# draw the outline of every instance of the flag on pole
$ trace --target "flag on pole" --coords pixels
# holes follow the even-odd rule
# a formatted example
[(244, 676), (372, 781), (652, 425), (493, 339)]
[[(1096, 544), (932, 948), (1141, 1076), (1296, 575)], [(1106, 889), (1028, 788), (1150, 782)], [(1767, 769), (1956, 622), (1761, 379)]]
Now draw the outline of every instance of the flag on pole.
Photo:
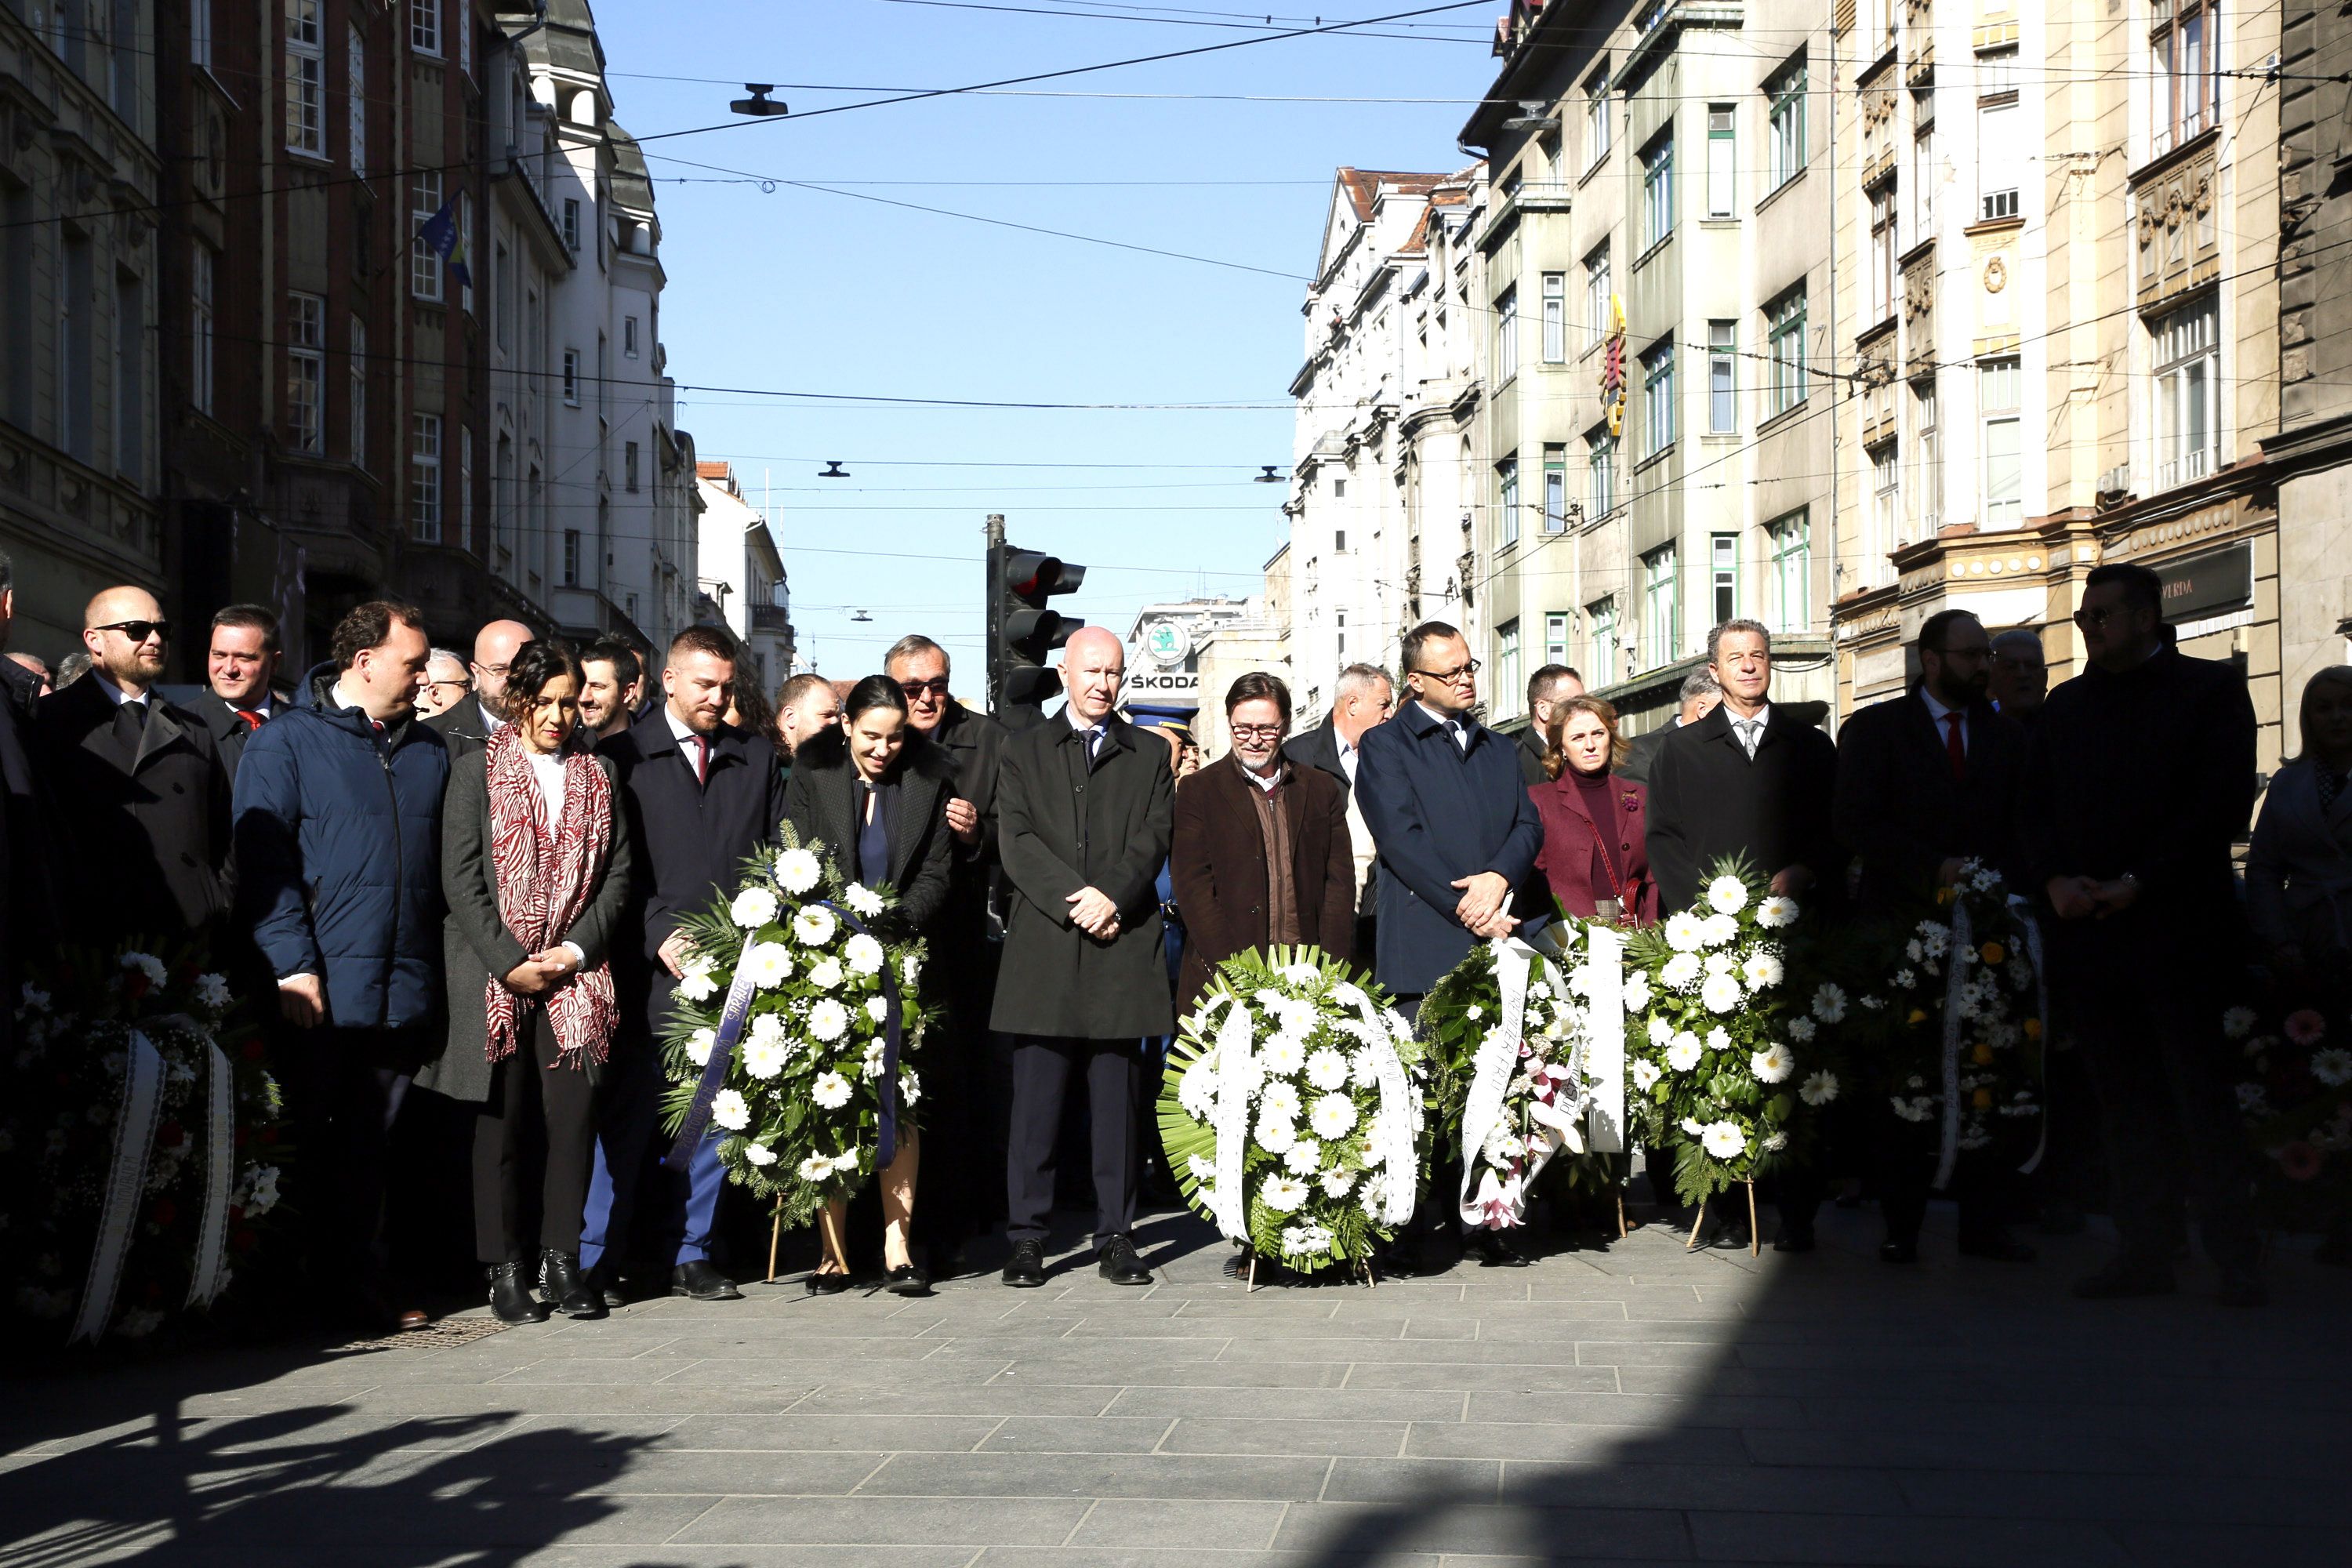
[(471, 288), (471, 280), (467, 255), (456, 214), (461, 193), (452, 195), (418, 230), (418, 239), (443, 260), (451, 278), (462, 287)]

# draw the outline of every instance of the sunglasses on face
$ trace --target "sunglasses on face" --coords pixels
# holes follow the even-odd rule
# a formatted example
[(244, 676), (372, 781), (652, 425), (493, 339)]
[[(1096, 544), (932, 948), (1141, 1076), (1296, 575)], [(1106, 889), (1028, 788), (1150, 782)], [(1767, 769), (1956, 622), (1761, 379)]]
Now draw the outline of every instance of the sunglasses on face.
[(911, 702), (928, 694), (936, 699), (944, 700), (950, 695), (950, 679), (944, 675), (926, 681), (898, 681), (901, 693)]
[(91, 629), (118, 632), (133, 644), (143, 644), (152, 637), (167, 642), (170, 638), (170, 622), (162, 620), (130, 620), (98, 626)]

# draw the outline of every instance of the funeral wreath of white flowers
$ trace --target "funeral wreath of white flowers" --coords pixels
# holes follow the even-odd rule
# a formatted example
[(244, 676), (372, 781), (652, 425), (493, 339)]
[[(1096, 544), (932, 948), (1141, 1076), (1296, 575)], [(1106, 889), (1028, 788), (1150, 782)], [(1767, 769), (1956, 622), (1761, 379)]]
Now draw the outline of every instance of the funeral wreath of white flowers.
[(1423, 1098), (1412, 1077), (1422, 1054), (1408, 1026), (1376, 986), (1351, 979), (1348, 968), (1309, 946), (1237, 955), (1222, 963), (1199, 1010), (1183, 1019), (1170, 1058), (1159, 1111), (1166, 1156), (1189, 1205), (1259, 1255), (1303, 1274), (1360, 1262), (1412, 1215)]
[(690, 1115), (714, 1055), (724, 1046), (723, 1070), (706, 1097), (709, 1123), (719, 1135), (719, 1157), (730, 1178), (774, 1204), (784, 1226), (805, 1224), (828, 1200), (850, 1195), (873, 1175), (886, 1108), (901, 1139), (915, 1130), (923, 1085), (911, 1058), (929, 1022), (918, 1000), (926, 954), (922, 942), (892, 936), (897, 894), (846, 880), (821, 841), (804, 841), (785, 823), (778, 848), (746, 861), (737, 889), (680, 923), (688, 944), (667, 1037), (667, 1125), (674, 1135)]

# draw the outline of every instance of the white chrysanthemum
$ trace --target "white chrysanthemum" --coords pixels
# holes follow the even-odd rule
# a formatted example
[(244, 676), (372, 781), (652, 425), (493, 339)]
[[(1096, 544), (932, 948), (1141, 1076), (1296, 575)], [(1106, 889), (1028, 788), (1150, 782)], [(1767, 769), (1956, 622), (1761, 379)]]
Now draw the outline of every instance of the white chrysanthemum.
[(1921, 937), (1925, 952), (1930, 958), (1940, 958), (1951, 949), (1948, 928), (1930, 922), (1921, 927)]
[(822, 864), (814, 853), (805, 848), (793, 848), (780, 852), (774, 863), (774, 874), (778, 884), (795, 896), (806, 893), (820, 883), (823, 873)]
[(1848, 1005), (1847, 994), (1833, 983), (1823, 983), (1816, 990), (1811, 1000), (1811, 1010), (1814, 1017), (1822, 1023), (1832, 1025), (1839, 1024), (1845, 1016)]
[(1686, 1117), (1680, 1121), (1680, 1131), (1691, 1137), (1699, 1137), (1705, 1132), (1705, 1126), (1694, 1118)]
[(1196, 1122), (1207, 1122), (1213, 1114), (1216, 1101), (1216, 1081), (1214, 1070), (1197, 1064), (1186, 1069), (1179, 1083), (1178, 1099), (1180, 1108)]
[(780, 911), (780, 903), (774, 893), (765, 887), (756, 885), (745, 889), (736, 896), (730, 907), (730, 917), (738, 927), (755, 931), (775, 921)]
[(1320, 972), (1316, 965), (1303, 963), (1297, 963), (1283, 967), (1278, 972), (1282, 979), (1293, 985), (1312, 985), (1321, 978)]
[(1765, 1084), (1777, 1084), (1784, 1081), (1793, 1073), (1794, 1060), (1785, 1047), (1768, 1041), (1763, 1047), (1750, 1055), (1750, 1068), (1757, 1079)]
[(2242, 1039), (2251, 1032), (2258, 1017), (2252, 1009), (2243, 1006), (2233, 1006), (2225, 1011), (2222, 1016), (2222, 1027), (2225, 1035), (2231, 1039)]
[(883, 997), (877, 995), (867, 998), (864, 1005), (867, 1016), (873, 1024), (881, 1025), (887, 1022), (888, 1010), (887, 1003)]
[(1892, 984), (1898, 990), (1908, 991), (1916, 985), (1917, 978), (1914, 970), (1908, 967), (1904, 967), (1896, 970), (1891, 978)]
[(1675, 1034), (1667, 1049), (1667, 1066), (1676, 1072), (1688, 1072), (1697, 1066), (1702, 1052), (1699, 1038), (1688, 1030)]
[(1702, 1041), (1708, 1051), (1723, 1051), (1731, 1048), (1732, 1041), (1728, 1031), (1720, 1025), (1709, 1029)]
[(1728, 1121), (1718, 1121), (1706, 1126), (1701, 1135), (1703, 1148), (1709, 1155), (1719, 1161), (1734, 1159), (1745, 1153), (1747, 1147), (1746, 1136), (1738, 1124)]
[(1308, 1189), (1303, 1182), (1286, 1175), (1277, 1175), (1267, 1179), (1260, 1188), (1259, 1196), (1269, 1209), (1281, 1214), (1294, 1213), (1305, 1204), (1309, 1194)]
[(1335, 1168), (1322, 1173), (1320, 1184), (1326, 1195), (1334, 1200), (1344, 1198), (1353, 1187), (1357, 1179), (1354, 1172)]
[(772, 1149), (766, 1144), (754, 1142), (746, 1145), (742, 1151), (745, 1160), (753, 1166), (764, 1168), (777, 1163), (778, 1157)]
[(1781, 1131), (1774, 1131), (1765, 1137), (1762, 1142), (1763, 1152), (1780, 1153), (1787, 1148), (1789, 1141), (1788, 1135)]
[(1631, 1070), (1633, 1081), (1637, 1090), (1646, 1092), (1653, 1089), (1663, 1075), (1656, 1064), (1645, 1058), (1638, 1058), (1633, 1064)]
[(1639, 1014), (1647, 1008), (1653, 996), (1647, 973), (1638, 970), (1626, 974), (1623, 980), (1622, 994), (1625, 1010), (1630, 1014)]
[(838, 1072), (828, 1071), (818, 1076), (811, 1087), (811, 1099), (820, 1107), (826, 1110), (839, 1109), (847, 1103), (853, 1092), (851, 1082)]
[(879, 973), (886, 961), (885, 950), (878, 941), (866, 933), (859, 932), (851, 936), (844, 947), (843, 957), (851, 972), (862, 976), (872, 976)]
[(776, 1077), (785, 1066), (789, 1054), (781, 1040), (746, 1040), (742, 1048), (741, 1058), (745, 1071), (755, 1079), (765, 1080)]
[(1717, 913), (1706, 916), (1702, 921), (1702, 934), (1707, 947), (1719, 947), (1737, 942), (1739, 932), (1739, 923), (1734, 916)]
[(793, 918), (793, 928), (794, 938), (805, 946), (822, 946), (831, 942), (838, 931), (839, 922), (831, 911), (820, 906), (811, 905), (802, 909)]
[(678, 994), (690, 1002), (700, 1003), (718, 994), (719, 988), (715, 976), (713, 961), (703, 955), (688, 956), (681, 966), (681, 973), (677, 987)]
[(1741, 965), (1742, 977), (1752, 991), (1759, 991), (1779, 985), (1785, 977), (1784, 964), (1779, 957), (1769, 952), (1756, 952), (1749, 954)]
[(1690, 910), (1682, 910), (1669, 917), (1664, 925), (1664, 935), (1671, 948), (1678, 953), (1694, 952), (1704, 943), (1702, 918)]
[(1199, 1155), (1192, 1155), (1187, 1158), (1186, 1171), (1195, 1182), (1203, 1183), (1214, 1181), (1216, 1173), (1216, 1165), (1213, 1160)]
[(1332, 1093), (1321, 1096), (1315, 1101), (1308, 1122), (1318, 1137), (1331, 1142), (1342, 1137), (1355, 1126), (1359, 1118), (1355, 1102), (1344, 1094)]
[(709, 1026), (693, 1030), (686, 1040), (686, 1052), (690, 1062), (698, 1068), (706, 1065), (716, 1043), (716, 1031)]
[(1906, 958), (1910, 963), (1916, 964), (1923, 962), (1926, 956), (1925, 947), (1916, 936), (1906, 942), (1905, 950)]
[(1661, 982), (1673, 991), (1687, 993), (1698, 984), (1704, 973), (1700, 958), (1694, 952), (1677, 952), (1662, 966), (1659, 976)]
[(882, 912), (885, 907), (885, 900), (874, 889), (860, 883), (852, 883), (845, 890), (843, 900), (851, 911), (862, 919), (871, 919)]
[(743, 972), (754, 986), (761, 989), (771, 989), (781, 984), (791, 974), (793, 965), (790, 952), (783, 943), (776, 942), (758, 942), (747, 947), (740, 962)]
[(1283, 1032), (1271, 1037), (1264, 1043), (1259, 1058), (1269, 1074), (1286, 1077), (1298, 1072), (1304, 1064), (1306, 1057), (1304, 1041), (1298, 1037)]
[(1833, 1101), (1838, 1096), (1840, 1089), (1839, 1079), (1833, 1072), (1823, 1070), (1814, 1072), (1803, 1080), (1799, 1091), (1800, 1099), (1809, 1107), (1819, 1107)]
[(1261, 1110), (1267, 1113), (1286, 1120), (1293, 1120), (1301, 1112), (1302, 1102), (1296, 1085), (1288, 1081), (1276, 1079), (1265, 1083), (1260, 1100)]
[(1305, 1256), (1321, 1253), (1330, 1248), (1334, 1239), (1333, 1233), (1326, 1227), (1312, 1224), (1285, 1228), (1281, 1233), (1282, 1249), (1286, 1256)]
[(1381, 1016), (1382, 1021), (1395, 1041), (1400, 1044), (1411, 1044), (1413, 1040), (1413, 1027), (1411, 1022), (1393, 1007), (1384, 1009)]
[(232, 994), (226, 978), (216, 973), (205, 973), (198, 975), (194, 984), (193, 992), (194, 999), (201, 1006), (216, 1011), (226, 1008), (232, 1000)]
[(1715, 910), (1725, 915), (1736, 915), (1748, 905), (1748, 894), (1745, 884), (1738, 877), (1725, 875), (1717, 877), (1709, 882), (1706, 891), (1707, 901)]
[(749, 1041), (782, 1043), (786, 1036), (785, 1019), (782, 1015), (773, 1012), (761, 1012), (754, 1016), (750, 1023), (746, 1037)]
[(919, 1076), (912, 1067), (902, 1064), (900, 1068), (899, 1095), (904, 1105), (911, 1107), (919, 1103), (922, 1096), (923, 1090)]
[(1740, 961), (1736, 954), (1725, 952), (1717, 952), (1706, 954), (1703, 961), (1703, 973), (1709, 977), (1719, 975), (1737, 977), (1740, 970)]
[(840, 988), (846, 977), (839, 961), (829, 956), (820, 960), (810, 967), (806, 977), (810, 985), (820, 991), (831, 991)]
[(1261, 1148), (1273, 1154), (1281, 1155), (1286, 1153), (1298, 1139), (1296, 1126), (1290, 1119), (1262, 1111), (1255, 1131), (1255, 1141)]
[(849, 1013), (842, 1004), (830, 998), (824, 998), (811, 1007), (808, 1016), (808, 1026), (811, 1036), (820, 1042), (829, 1043), (840, 1038), (846, 1029), (849, 1022)]
[(127, 952), (120, 958), (120, 967), (124, 973), (137, 972), (147, 981), (151, 987), (160, 988), (166, 983), (167, 972), (163, 963), (152, 955), (141, 952)]
[(735, 1089), (726, 1089), (719, 1091), (712, 1101), (711, 1121), (719, 1127), (729, 1131), (740, 1131), (748, 1126), (750, 1119), (749, 1106), (743, 1096)]
[(1377, 1084), (1379, 1077), (1379, 1061), (1373, 1050), (1366, 1049), (1353, 1053), (1349, 1061), (1349, 1081), (1358, 1088), (1370, 1089)]
[(2315, 1079), (2323, 1085), (2330, 1088), (2340, 1087), (2352, 1079), (2352, 1052), (2341, 1047), (2328, 1047), (2315, 1052), (2311, 1060), (2311, 1070)]
[(1653, 1016), (1647, 1022), (1646, 1030), (1649, 1042), (1653, 1047), (1664, 1047), (1671, 1040), (1675, 1033), (1673, 1026), (1665, 1017)]
[(1786, 928), (1799, 919), (1800, 908), (1795, 900), (1784, 895), (1767, 896), (1758, 906), (1756, 918), (1759, 924), (1768, 929)]
[(918, 985), (922, 966), (920, 957), (909, 952), (902, 959), (901, 967), (902, 984), (910, 990)]
[(797, 1168), (797, 1174), (803, 1183), (814, 1183), (825, 1181), (831, 1176), (833, 1168), (830, 1160), (821, 1155), (813, 1155), (803, 1160)]
[(1359, 987), (1349, 982), (1342, 981), (1334, 984), (1328, 994), (1339, 1004), (1350, 1009), (1360, 1009), (1369, 1003), (1368, 995)]
[(1327, 1047), (1316, 1049), (1306, 1059), (1304, 1066), (1306, 1078), (1312, 1087), (1324, 1090), (1337, 1089), (1346, 1083), (1349, 1074), (1349, 1062), (1339, 1052)]
[(1284, 1168), (1292, 1174), (1303, 1177), (1314, 1175), (1320, 1167), (1321, 1154), (1320, 1145), (1313, 1139), (1301, 1139), (1292, 1144), (1283, 1156)]
[(1465, 1016), (1467, 1021), (1474, 1023), (1481, 1022), (1484, 1017), (1484, 1008), (1481, 1005), (1473, 1004), (1465, 1008)]
[(1729, 1013), (1740, 1006), (1744, 994), (1738, 979), (1733, 975), (1718, 974), (1708, 976), (1702, 985), (1700, 994), (1702, 1003), (1710, 1012)]
[(1812, 1019), (1802, 1015), (1786, 1020), (1785, 1026), (1793, 1042), (1800, 1044), (1811, 1043), (1817, 1036), (1817, 1027)]

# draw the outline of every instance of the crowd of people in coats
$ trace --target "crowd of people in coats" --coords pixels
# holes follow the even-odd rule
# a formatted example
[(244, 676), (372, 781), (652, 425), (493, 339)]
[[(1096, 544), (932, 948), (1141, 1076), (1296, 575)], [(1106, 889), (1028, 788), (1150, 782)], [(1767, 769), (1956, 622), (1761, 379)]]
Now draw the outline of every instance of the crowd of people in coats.
[[(1081, 630), (1063, 655), (1064, 709), (1014, 730), (952, 695), (950, 659), (937, 641), (911, 635), (846, 689), (814, 674), (788, 679), (770, 704), (724, 630), (690, 626), (657, 656), (617, 640), (580, 647), (504, 620), (481, 628), (468, 655), (435, 647), (415, 609), (386, 600), (358, 605), (332, 629), (331, 658), (281, 673), (276, 617), (255, 605), (223, 610), (206, 629), (205, 685), (174, 701), (160, 685), (174, 638), (160, 605), (134, 585), (100, 593), (84, 620), (88, 668), (64, 686), (27, 655), (0, 664), (7, 927), (13, 962), (54, 929), (99, 942), (203, 941), (265, 1013), (302, 1156), (288, 1179), (309, 1231), (285, 1292), (306, 1311), (376, 1332), (428, 1321), (412, 1277), (394, 1268), (390, 1210), (451, 1171), (470, 1188), (474, 1258), (510, 1321), (594, 1317), (641, 1294), (739, 1297), (715, 1135), (679, 1168), (659, 1162), (660, 1040), (689, 952), (682, 928), (787, 824), (895, 894), (890, 919), (930, 952), (926, 1125), (875, 1182), (881, 1284), (909, 1295), (965, 1268), (967, 1244), (1003, 1222), (1003, 1282), (1043, 1283), (1060, 1203), (1090, 1205), (1095, 1263), (1104, 1279), (1151, 1278), (1133, 1235), (1154, 1182), (1156, 1061), (1218, 965), (1239, 952), (1307, 943), (1361, 967), (1407, 1012), (1475, 945), (1555, 911), (1644, 926), (1691, 906), (1719, 858), (1742, 856), (1811, 910), (1902, 912), (1981, 862), (2035, 902), (2055, 1002), (2051, 1152), (2033, 1191), (1981, 1159), (1958, 1184), (1960, 1251), (1998, 1263), (2034, 1251), (2012, 1227), (2034, 1212), (2053, 1232), (2103, 1187), (2120, 1245), (2083, 1297), (2154, 1294), (2171, 1288), (2188, 1215), (2225, 1301), (2263, 1300), (2245, 1151), (2220, 1039), (2249, 970), (2352, 974), (2352, 667), (2322, 671), (2300, 693), (2301, 752), (2270, 781), (2240, 872), (2256, 794), (2256, 719), (2240, 672), (2179, 650), (2153, 574), (2130, 564), (2089, 573), (2075, 623), (2082, 672), (2047, 692), (2039, 637), (1989, 631), (1964, 610), (1931, 616), (1918, 630), (1915, 683), (1850, 716), (1834, 742), (1817, 705), (1774, 702), (1772, 635), (1750, 620), (1714, 627), (1669, 723), (1628, 739), (1612, 705), (1562, 665), (1528, 684), (1528, 725), (1515, 736), (1486, 727), (1478, 665), (1462, 633), (1425, 622), (1404, 636), (1396, 673), (1360, 663), (1340, 671), (1322, 722), (1294, 734), (1286, 683), (1253, 673), (1220, 694), (1232, 744), (1205, 766), (1180, 722), (1138, 725), (1121, 715), (1124, 650), (1099, 628)], [(1885, 1208), (1884, 1258), (1917, 1258), (1928, 1187), (1917, 1152), (1862, 1112), (1817, 1161), (1782, 1173), (1774, 1247), (1812, 1247), (1818, 1206), (1866, 1173)], [(872, 1265), (865, 1221), (826, 1215), (806, 1290), (848, 1289)], [(1424, 1219), (1388, 1261), (1442, 1270), (1463, 1255), (1450, 1223)], [(1482, 1262), (1521, 1261), (1504, 1238), (1474, 1237)], [(0, 560), (0, 647), (14, 594)]]

